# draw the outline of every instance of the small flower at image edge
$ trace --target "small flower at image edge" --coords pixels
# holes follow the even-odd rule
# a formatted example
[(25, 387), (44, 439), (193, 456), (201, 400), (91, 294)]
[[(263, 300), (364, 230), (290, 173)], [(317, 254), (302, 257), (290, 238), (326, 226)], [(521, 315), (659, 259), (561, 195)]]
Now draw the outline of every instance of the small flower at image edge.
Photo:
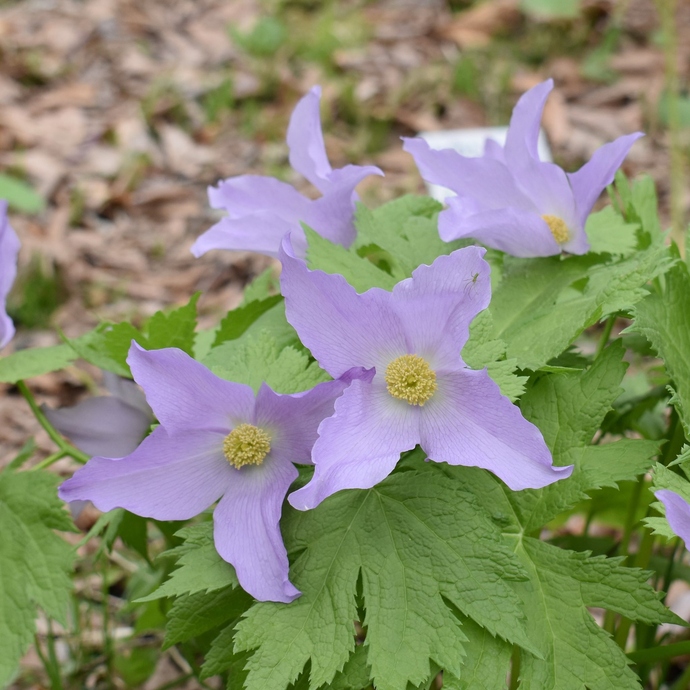
[(553, 80), (549, 79), (526, 92), (519, 100), (512, 115), (504, 148), (493, 140), (487, 140), (484, 155), (479, 158), (464, 157), (452, 149), (434, 150), (421, 138), (404, 138), (404, 149), (412, 155), (423, 178), (428, 182), (450, 188), (457, 196), (447, 199), (448, 208), (439, 214), (439, 234), (443, 240), (450, 241), (462, 238), (473, 238), (489, 247), (520, 257), (535, 257), (556, 255), (564, 251), (573, 254), (584, 254), (590, 249), (585, 230), (585, 224), (595, 202), (614, 176), (635, 141), (644, 134), (638, 132), (623, 136), (599, 148), (588, 162), (575, 173), (565, 173), (558, 165), (540, 160), (537, 147), (542, 113), (547, 98), (553, 87)]
[[(573, 467), (553, 467), (552, 457), (538, 428), (523, 418), (518, 407), (505, 398), (487, 372), (467, 369), (459, 354), (469, 336), (470, 323), (490, 302), (489, 266), (482, 258), (486, 250), (472, 246), (438, 258), (431, 266), (422, 265), (389, 292), (375, 287), (359, 295), (342, 276), (309, 270), (304, 262), (293, 255), (288, 238), (283, 241), (281, 286), (288, 320), (322, 367), (336, 378), (355, 366), (374, 371), (372, 380), (355, 380), (335, 404), (335, 414), (322, 422), (312, 456), (316, 468), (311, 482), (288, 497), (289, 503), (301, 510), (313, 508), (330, 495), (345, 488), (371, 488), (393, 471), (401, 453), (420, 445), (430, 460), (485, 468), (499, 477), (513, 490), (542, 487), (570, 475)], [(468, 280), (473, 280), (472, 290), (467, 290)]]
[(0, 198), (0, 348), (5, 347), (13, 337), (15, 332), (14, 324), (6, 312), (6, 300), (14, 282), (17, 270), (17, 259), (20, 247), (19, 239), (10, 224), (7, 215), (8, 203)]
[(214, 511), (214, 543), (221, 557), (233, 565), (241, 586), (258, 600), (290, 602), (300, 594), (289, 580), (289, 565), (279, 526), (283, 500), (298, 472), (292, 462), (308, 464), (319, 423), (333, 412), (334, 402), (358, 372), (349, 372), (343, 379), (322, 383), (308, 391), (290, 395), (277, 394), (264, 383), (255, 397), (251, 387), (221, 379), (182, 351), (174, 348), (146, 351), (133, 342), (127, 359), (135, 380), (141, 385), (160, 424), (129, 456), (118, 458), (95, 457), (59, 487), (59, 495), (66, 501), (91, 500), (102, 512), (121, 507), (141, 516), (164, 520), (188, 520), (220, 500)]
[(306, 241), (300, 222), (304, 223), (330, 241), (349, 247), (356, 235), (353, 220), (356, 198), (355, 187), (368, 175), (384, 175), (378, 167), (350, 165), (333, 170), (327, 158), (321, 126), (319, 108), (321, 89), (316, 85), (300, 100), (292, 114), (287, 135), (290, 164), (321, 192), (321, 198), (312, 200), (298, 192), (294, 187), (275, 178), (255, 175), (244, 175), (226, 179), (208, 190), (210, 203), (213, 208), (225, 210), (228, 215), (199, 237), (190, 250), (197, 258), (212, 249), (240, 250), (251, 251), (277, 257), (282, 237), (292, 231), (296, 248), (303, 254), (306, 249)]
[(687, 547), (690, 543), (690, 504), (678, 494), (665, 488), (654, 492), (657, 499), (662, 502), (666, 510), (666, 518), (671, 528), (676, 535), (683, 539)]

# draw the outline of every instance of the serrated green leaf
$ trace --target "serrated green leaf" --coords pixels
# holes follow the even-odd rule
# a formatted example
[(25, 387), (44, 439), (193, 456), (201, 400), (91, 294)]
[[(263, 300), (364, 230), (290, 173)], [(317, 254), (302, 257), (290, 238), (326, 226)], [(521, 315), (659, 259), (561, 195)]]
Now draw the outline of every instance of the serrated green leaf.
[(470, 326), (470, 337), (462, 351), (462, 358), (472, 369), (480, 369), (486, 367), (491, 378), (498, 384), (502, 394), (512, 401), (516, 400), (523, 394), (527, 377), (518, 376), (514, 373), (517, 367), (517, 359), (505, 360), (506, 345), (503, 341), (492, 336), (493, 324), (490, 312), (486, 309), (476, 317)]
[(368, 690), (371, 686), (370, 680), (371, 672), (367, 658), (367, 651), (365, 646), (359, 644), (355, 649), (341, 671), (337, 673), (335, 677), (328, 687), (328, 690)]
[(375, 686), (380, 690), (405, 690), (408, 681), (417, 686), (429, 679), (430, 658), (455, 675), (460, 676), (464, 636), (458, 618), (451, 612), (446, 601), (491, 631), (510, 637), (512, 642), (530, 645), (523, 633), (522, 613), (516, 604), (511, 582), (524, 576), (499, 537), (497, 525), (478, 498), (462, 483), (450, 481), (436, 466), (397, 473), (367, 492), (339, 492), (314, 510), (299, 514), (289, 510), (283, 521), (283, 532), (289, 551), (301, 553), (291, 570), (291, 579), (304, 594), (288, 607), (269, 603), (255, 604), (238, 627), (235, 649), (256, 650), (249, 661), (248, 690), (282, 690), (296, 678), (311, 657), (311, 688), (330, 683), (335, 673), (343, 667), (354, 647), (355, 597), (360, 570), (367, 629), (366, 646)]
[(275, 391), (281, 393), (295, 393), (310, 389), (319, 383), (332, 378), (320, 368), (316, 362), (311, 361), (307, 353), (290, 346), (281, 349), (275, 339), (268, 333), (264, 332), (255, 337), (248, 337), (241, 340), (228, 341), (213, 349), (203, 361), (216, 375), (229, 380), (250, 385), (256, 393), (264, 381)]
[(34, 348), (17, 351), (10, 355), (0, 359), (0, 382), (11, 383), (61, 369), (71, 363), (78, 356), (69, 345), (65, 344), (42, 348)]
[(607, 412), (612, 408), (612, 403), (619, 395), (622, 389), (620, 385), (628, 366), (622, 359), (625, 351), (619, 339), (608, 346), (587, 370), (577, 373), (550, 374), (539, 377), (525, 394), (521, 402), (522, 414), (539, 427), (548, 445), (558, 460), (557, 464), (568, 464), (568, 452), (574, 447), (583, 447), (591, 442), (593, 436)]
[(36, 606), (40, 606), (49, 616), (65, 624), (72, 586), (71, 577), (74, 555), (74, 549), (52, 530), (75, 531), (69, 515), (58, 498), (56, 490), (59, 479), (56, 475), (46, 472), (23, 472), (3, 471), (0, 476), (0, 602), (0, 687), (7, 683), (16, 669), (20, 659), (33, 639), (36, 616)]
[(197, 316), (197, 303), (201, 293), (197, 292), (191, 298), (187, 304), (183, 306), (168, 312), (158, 311), (148, 320), (145, 327), (146, 337), (145, 348), (150, 349), (158, 349), (172, 347), (181, 349), (189, 355), (193, 355), (194, 341)]
[(240, 588), (226, 586), (225, 588), (208, 592), (200, 591), (190, 594), (177, 597), (168, 613), (163, 650), (179, 642), (188, 640), (232, 620), (238, 619), (249, 607), (253, 600), (250, 596)]
[(245, 286), (243, 297), (243, 306), (255, 301), (262, 301), (272, 296), (276, 296), (280, 289), (280, 283), (274, 267), (270, 266), (252, 280), (249, 284)]
[(213, 525), (209, 522), (186, 527), (175, 533), (186, 541), (181, 545), (165, 552), (165, 556), (177, 559), (177, 569), (173, 571), (168, 580), (148, 596), (138, 599), (138, 603), (168, 597), (174, 597), (202, 592), (211, 592), (229, 587), (238, 587), (238, 582), (234, 568), (228, 563), (221, 559), (215, 548), (213, 540)]
[(366, 258), (361, 257), (352, 249), (346, 249), (341, 245), (332, 243), (309, 228), (305, 226), (305, 232), (308, 240), (307, 259), (309, 267), (314, 270), (320, 270), (330, 274), (339, 274), (344, 276), (348, 282), (357, 292), (361, 293), (373, 287), (378, 287), (390, 291), (399, 280), (378, 267)]
[(614, 255), (627, 255), (636, 250), (637, 238), (636, 234), (640, 226), (636, 223), (627, 223), (623, 217), (615, 211), (613, 207), (609, 206), (598, 212), (590, 215), (587, 220), (585, 230), (590, 243), (590, 251), (596, 253), (608, 253)]
[(206, 655), (202, 669), (202, 677), (206, 678), (227, 672), (229, 677), (227, 688), (234, 690), (245, 690), (248, 671), (245, 666), (252, 653), (244, 651), (235, 652), (234, 648), (235, 630), (235, 622), (222, 630), (212, 643), (209, 651)]
[(85, 360), (103, 369), (125, 377), (132, 377), (126, 359), (133, 339), (146, 349), (157, 349), (169, 347), (175, 347), (193, 355), (196, 323), (196, 306), (200, 293), (196, 293), (186, 305), (168, 312), (157, 311), (144, 325), (141, 331), (129, 323), (103, 324), (90, 333), (75, 340), (69, 341), (70, 346)]
[(536, 370), (564, 351), (584, 329), (611, 313), (630, 309), (647, 294), (646, 283), (667, 270), (673, 262), (666, 248), (658, 243), (647, 250), (637, 252), (623, 259), (596, 265), (596, 255), (591, 254), (579, 257), (514, 260), (508, 263), (501, 283), (493, 295), (490, 309), (495, 325), (493, 336), (506, 342), (508, 358), (517, 358), (519, 368)]
[(391, 263), (393, 276), (399, 280), (410, 276), (413, 270), (422, 264), (431, 264), (440, 255), (450, 253), (465, 243), (461, 242), (447, 243), (440, 239), (437, 227), (438, 214), (443, 208), (440, 203), (429, 197), (407, 195), (383, 205), (373, 211), (358, 203), (354, 222), (358, 232), (356, 243), (358, 250), (374, 245), (387, 252)]
[(493, 636), (470, 619), (463, 617), (463, 629), (468, 639), (465, 645), (467, 655), (463, 665), (460, 678), (453, 677), (450, 673), (444, 671), (443, 682), (443, 690), (498, 690), (506, 688), (506, 678), (512, 651), (512, 647), (501, 639)]
[(45, 206), (45, 202), (42, 196), (35, 191), (32, 187), (22, 180), (6, 174), (0, 174), (0, 198), (7, 200), (10, 208), (17, 211), (31, 214), (41, 212)]
[(651, 293), (635, 306), (635, 320), (628, 330), (638, 332), (650, 341), (655, 349), (663, 359), (667, 370), (673, 381), (675, 390), (674, 403), (686, 432), (690, 436), (690, 347), (690, 277), (686, 263), (679, 263), (665, 275), (665, 284), (662, 294)]
[(255, 322), (264, 314), (270, 310), (283, 300), (282, 295), (276, 295), (249, 302), (229, 312), (223, 319), (217, 329), (213, 347), (216, 347), (224, 342), (237, 339)]
[(572, 476), (538, 490), (529, 489), (511, 495), (511, 500), (519, 514), (524, 528), (528, 533), (541, 527), (562, 512), (574, 506), (592, 491), (606, 486), (615, 487), (619, 481), (630, 480), (648, 470), (659, 447), (657, 442), (628, 439), (597, 446), (589, 446), (595, 432), (621, 390), (620, 384), (628, 365), (621, 360), (625, 351), (619, 339), (605, 349), (588, 370), (546, 375), (538, 379), (522, 398), (521, 407), (524, 416), (541, 430), (557, 465), (575, 464)]
[(528, 621), (531, 639), (540, 640), (543, 660), (523, 652), (520, 680), (525, 687), (543, 690), (628, 690), (641, 687), (637, 675), (631, 671), (627, 657), (606, 632), (592, 618), (586, 607), (602, 607), (620, 613), (630, 619), (653, 624), (664, 622), (679, 622), (678, 618), (664, 607), (657, 592), (647, 582), (649, 572), (621, 566), (621, 559), (591, 558), (587, 554), (563, 550), (535, 539), (525, 538), (517, 550), (530, 574), (530, 583), (516, 586), (522, 591), (526, 608), (531, 612)]

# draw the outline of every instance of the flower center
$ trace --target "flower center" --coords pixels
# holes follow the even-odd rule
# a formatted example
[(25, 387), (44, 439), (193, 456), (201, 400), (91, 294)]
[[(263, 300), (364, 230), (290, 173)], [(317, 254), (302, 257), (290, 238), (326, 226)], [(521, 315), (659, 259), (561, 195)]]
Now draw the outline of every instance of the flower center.
[(569, 240), (570, 236), (569, 230), (567, 225), (563, 219), (557, 216), (546, 214), (548, 215), (542, 215), (542, 219), (546, 222), (555, 240), (560, 244), (564, 244)]
[(409, 354), (398, 357), (389, 364), (386, 370), (385, 377), (388, 391), (393, 397), (404, 400), (410, 404), (422, 406), (431, 398), (437, 389), (436, 374), (431, 368), (426, 360), (419, 356)]
[(270, 436), (264, 431), (250, 424), (244, 423), (239, 425), (228, 434), (223, 441), (223, 452), (229, 463), (238, 469), (246, 465), (260, 465), (270, 451)]

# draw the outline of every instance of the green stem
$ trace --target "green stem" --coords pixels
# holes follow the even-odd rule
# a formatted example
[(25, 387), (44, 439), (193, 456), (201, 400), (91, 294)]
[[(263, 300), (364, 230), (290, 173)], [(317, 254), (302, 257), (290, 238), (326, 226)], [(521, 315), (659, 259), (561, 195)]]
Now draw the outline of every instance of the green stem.
[(509, 690), (518, 690), (520, 684), (519, 680), (521, 661), (521, 653), (520, 648), (514, 644), (511, 661), (511, 673)]
[[(645, 529), (635, 560), (634, 566), (644, 569), (648, 566), (653, 548), (655, 538), (650, 529)], [(625, 650), (629, 632), (632, 625), (632, 621), (623, 617), (615, 635), (615, 641), (624, 652)]]
[(51, 678), (51, 683), (53, 690), (63, 690), (63, 687), (60, 675), (60, 665), (56, 655), (54, 635), (51, 620), (47, 618), (47, 644), (49, 657), (51, 665), (54, 670), (54, 674)]
[(674, 541), (673, 548), (668, 561), (668, 565), (663, 577), (661, 589), (664, 593), (664, 603), (665, 603), (668, 590), (672, 580), (675, 563), (675, 558), (678, 553), (683, 554), (680, 538), (676, 537)]
[(82, 463), (86, 463), (89, 459), (89, 456), (70, 445), (53, 426), (40, 408), (31, 392), (24, 381), (19, 380), (16, 385), (28, 404), (37, 420), (53, 441), (63, 453)]
[(43, 460), (31, 468), (31, 471), (41, 470), (53, 464), (68, 455), (65, 451), (61, 449), (50, 455)]
[(648, 664), (667, 660), (678, 656), (690, 654), (690, 641), (683, 641), (681, 642), (644, 649), (631, 652), (626, 656), (635, 664)]
[(618, 553), (629, 559), (630, 555), (628, 551), (633, 528), (636, 523), (635, 519), (643, 489), (646, 483), (645, 476), (643, 475), (639, 477), (634, 489), (629, 505), (625, 523), (623, 536), (618, 551)]
[(595, 360), (602, 353), (608, 343), (613, 327), (617, 318), (617, 314), (613, 314), (609, 316), (605, 324), (603, 332), (599, 340), (595, 354)]

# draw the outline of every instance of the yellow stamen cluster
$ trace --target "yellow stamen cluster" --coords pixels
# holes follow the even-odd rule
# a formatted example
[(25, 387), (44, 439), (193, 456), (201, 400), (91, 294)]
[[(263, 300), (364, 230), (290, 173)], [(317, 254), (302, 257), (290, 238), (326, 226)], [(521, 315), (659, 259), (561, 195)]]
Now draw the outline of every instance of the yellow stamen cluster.
[(392, 361), (386, 369), (385, 378), (388, 391), (393, 397), (404, 400), (410, 404), (422, 406), (433, 396), (437, 388), (436, 374), (431, 368), (426, 360), (417, 355), (403, 355)]
[(570, 238), (570, 233), (567, 225), (563, 219), (557, 216), (546, 214), (548, 215), (542, 215), (542, 219), (546, 222), (553, 236), (559, 244), (565, 244)]
[(260, 465), (270, 451), (270, 437), (266, 432), (250, 424), (244, 423), (239, 425), (226, 436), (223, 443), (223, 451), (229, 463), (238, 469), (246, 465)]

